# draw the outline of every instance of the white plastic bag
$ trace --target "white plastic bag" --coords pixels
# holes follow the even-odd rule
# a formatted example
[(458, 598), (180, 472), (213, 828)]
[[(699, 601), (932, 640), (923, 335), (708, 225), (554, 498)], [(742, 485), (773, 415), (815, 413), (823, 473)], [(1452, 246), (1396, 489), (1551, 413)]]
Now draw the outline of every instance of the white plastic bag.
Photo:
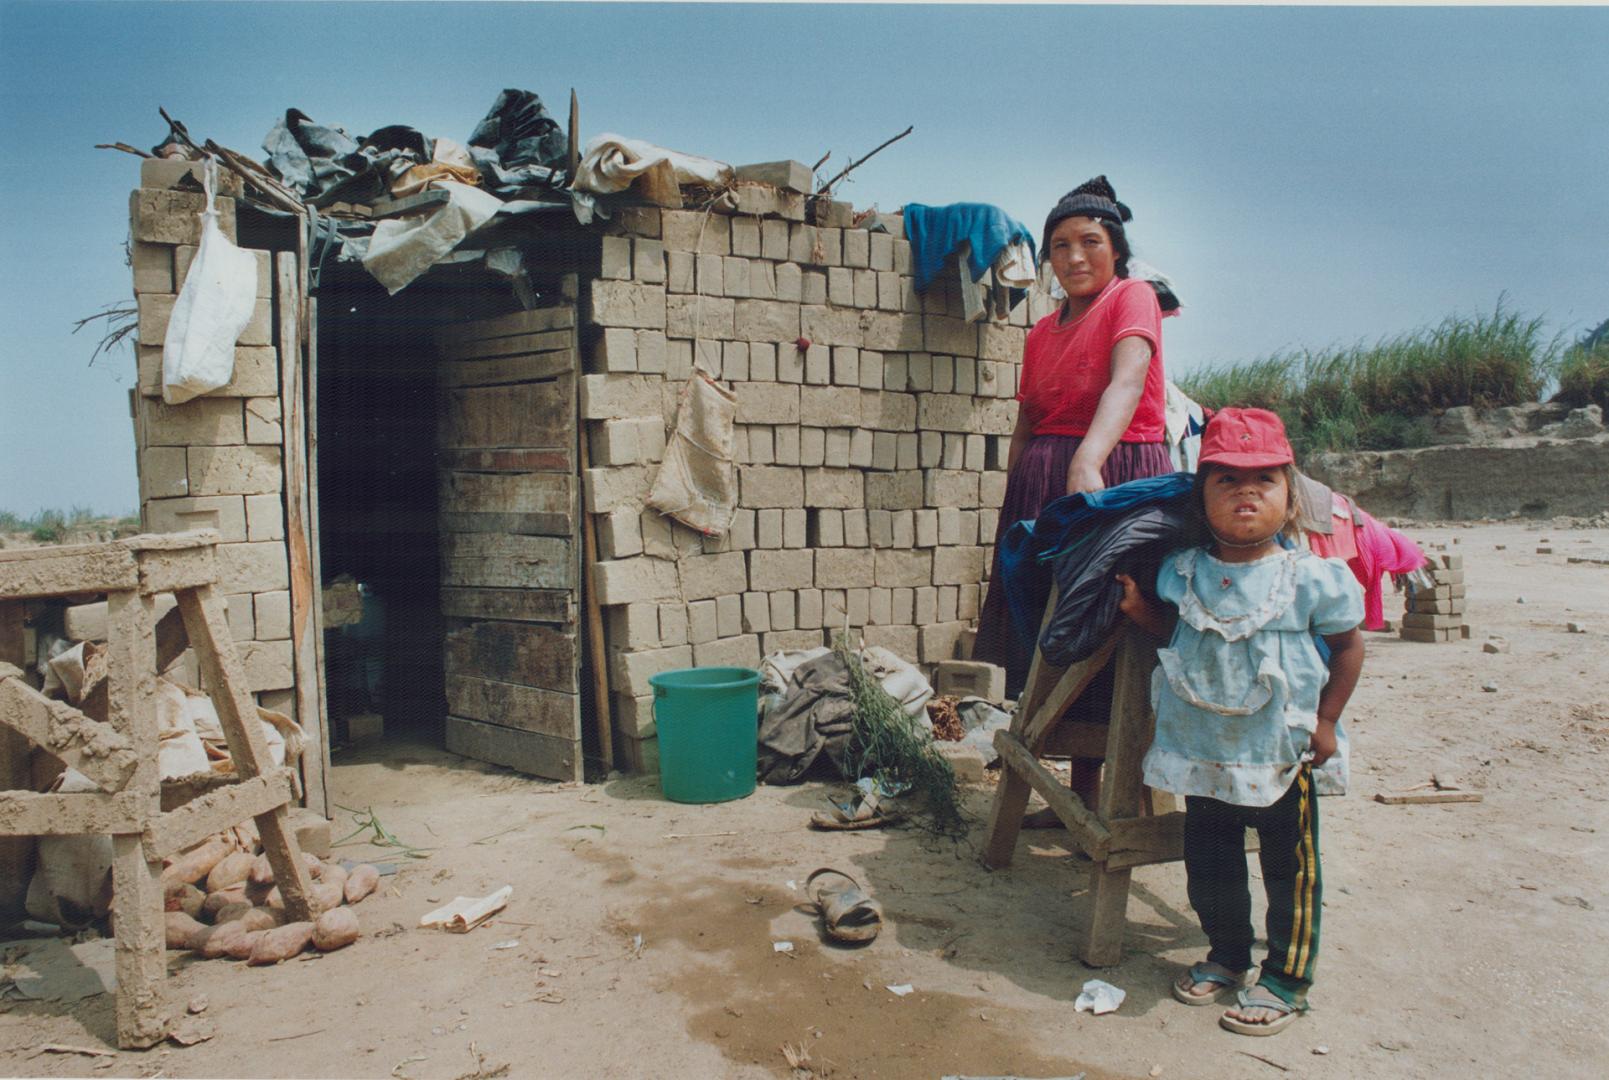
[(206, 202), (199, 245), (171, 314), (164, 343), (163, 362), (163, 401), (172, 406), (226, 385), (232, 377), (235, 343), (253, 316), (257, 291), (257, 263), (254, 255), (235, 246), (220, 230), (213, 204), (217, 162), (209, 157), (205, 162), (203, 172)]

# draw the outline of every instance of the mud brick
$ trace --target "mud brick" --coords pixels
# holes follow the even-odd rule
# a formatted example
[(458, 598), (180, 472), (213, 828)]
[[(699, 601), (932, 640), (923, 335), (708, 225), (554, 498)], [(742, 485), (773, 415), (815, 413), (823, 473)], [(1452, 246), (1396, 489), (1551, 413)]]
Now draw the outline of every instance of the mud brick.
[(803, 221), (805, 217), (805, 195), (752, 183), (739, 183), (732, 188), (729, 194), (733, 211), (739, 215), (783, 218), (789, 221)]
[(817, 226), (816, 231), (816, 244), (821, 253), (820, 264), (829, 267), (841, 267), (843, 262), (842, 253), (842, 243), (843, 229), (839, 227), (827, 227)]
[(870, 625), (864, 628), (862, 636), (866, 645), (884, 648), (910, 662), (915, 662), (919, 649), (918, 629), (912, 625), (895, 623), (886, 625)]
[(963, 468), (965, 463), (965, 436), (959, 433), (947, 433), (943, 435), (942, 449), (938, 468), (949, 470), (958, 470)]
[(914, 620), (917, 625), (927, 625), (937, 621), (937, 600), (938, 592), (937, 588), (930, 585), (914, 587)]
[(584, 419), (597, 420), (658, 415), (662, 411), (661, 388), (664, 380), (640, 375), (604, 374), (582, 375), (580, 380), (581, 414)]
[(817, 509), (809, 512), (807, 539), (808, 546), (819, 548), (843, 548), (843, 509)]
[(909, 510), (892, 511), (891, 518), (892, 547), (897, 548), (908, 549), (915, 546), (914, 511)]
[(790, 590), (767, 592), (771, 631), (790, 631), (796, 628), (796, 597), (794, 592)]
[[(244, 539), (251, 541), (283, 540), (285, 536), (285, 518), (282, 498), (280, 494), (245, 495), (246, 535)], [(224, 536), (226, 541), (231, 538)]]
[(1440, 630), (1457, 628), (1463, 621), (1461, 614), (1440, 614), (1420, 612), (1407, 612), (1402, 619), (1402, 625), (1405, 629), (1409, 628), (1420, 629), (1436, 629)]
[(796, 591), (796, 621), (798, 629), (821, 629), (824, 624), (824, 608), (822, 590), (814, 588), (804, 588)]
[(801, 464), (801, 428), (788, 424), (771, 428), (773, 463), (778, 466), (797, 466)]
[(926, 586), (932, 582), (932, 566), (933, 552), (928, 550), (887, 548), (876, 550), (874, 554), (874, 584), (881, 587)]
[(738, 469), (742, 504), (750, 508), (791, 507), (802, 505), (804, 497), (804, 477), (801, 469), (787, 467), (750, 466)]
[(981, 507), (978, 512), (978, 533), (981, 540), (986, 543), (990, 542), (996, 537), (999, 523), (999, 510), (986, 507)]
[(1004, 668), (990, 663), (966, 660), (946, 660), (939, 662), (935, 673), (934, 686), (938, 695), (975, 696), (993, 702), (1005, 701), (1006, 675)]
[(896, 468), (902, 471), (915, 471), (918, 467), (918, 435), (914, 432), (902, 432), (897, 435), (896, 452)]
[(869, 268), (880, 271), (892, 271), (896, 269), (894, 250), (895, 245), (894, 238), (886, 233), (869, 233)]
[[(664, 284), (666, 280), (666, 254), (663, 242), (657, 239), (639, 237), (629, 241), (630, 249), (628, 272), (618, 276), (632, 278), (644, 284)], [(609, 239), (626, 239), (605, 237), (605, 262), (607, 266), (609, 253), (608, 243)], [(605, 273), (604, 277), (616, 276)]]
[(582, 478), (586, 509), (596, 513), (605, 513), (623, 507), (639, 510), (644, 503), (649, 487), (649, 470), (642, 465), (620, 466), (615, 466), (584, 469)]
[(928, 352), (976, 357), (978, 352), (978, 326), (960, 319), (937, 315), (923, 315), (924, 347)]
[(802, 223), (791, 224), (789, 231), (788, 260), (804, 265), (823, 265), (816, 255), (818, 230), (816, 226)]
[(845, 267), (866, 268), (870, 266), (870, 235), (866, 230), (850, 228), (844, 232), (842, 238), (842, 255)]
[(983, 472), (978, 474), (979, 480), (979, 506), (999, 506), (1003, 504), (1007, 480), (1007, 474), (1002, 472)]
[(763, 634), (764, 651), (767, 656), (779, 651), (807, 650), (823, 646), (823, 635), (820, 629), (804, 630), (787, 629)]
[(954, 393), (955, 369), (955, 357), (946, 355), (932, 355), (932, 380), (934, 393)]
[(607, 327), (596, 340), (589, 351), (587, 371), (595, 373), (628, 373), (637, 371), (637, 330), (625, 327)]
[(755, 546), (755, 513), (754, 509), (740, 508), (735, 511), (727, 533), (728, 547), (733, 550), (747, 550)]
[(885, 311), (867, 311), (862, 314), (862, 346), (883, 351), (914, 352), (924, 349), (920, 317), (916, 315)]
[(893, 511), (879, 509), (868, 510), (868, 531), (870, 547), (878, 548), (891, 548), (893, 544)]
[(786, 384), (749, 382), (736, 384), (733, 389), (736, 399), (736, 419), (739, 424), (798, 424), (800, 415), (800, 391), (797, 386)]
[(889, 588), (891, 602), (890, 621), (895, 624), (910, 624), (914, 622), (915, 614), (915, 587), (903, 586)]
[(696, 273), (696, 256), (687, 252), (670, 251), (666, 253), (667, 270), (665, 284), (668, 294), (687, 294), (695, 291)]
[(960, 518), (960, 512), (959, 508), (942, 506), (931, 512), (936, 514), (937, 534), (937, 545), (955, 545), (961, 543)]
[(980, 543), (979, 520), (979, 512), (975, 510), (962, 510), (959, 514), (959, 543), (963, 545), (972, 545)]
[(727, 295), (724, 286), (724, 257), (715, 255), (699, 254), (695, 256), (695, 292), (702, 295), (717, 297)]
[(928, 508), (914, 510), (914, 546), (921, 548), (929, 548), (937, 546), (940, 542), (939, 514), (937, 510)]
[(1464, 558), (1462, 554), (1442, 554), (1437, 557), (1442, 568), (1455, 571), (1462, 571), (1464, 568)]
[[(650, 776), (659, 774), (660, 768), (659, 745), (656, 737), (635, 738), (624, 732), (616, 744), (617, 754), (624, 770), (634, 775)], [(615, 694), (616, 700), (627, 695)]]
[(739, 597), (739, 629), (732, 634), (727, 634), (722, 636), (736, 636), (740, 634), (764, 633), (771, 629), (770, 616), (769, 594), (761, 592), (746, 592)]
[(888, 625), (892, 620), (892, 590), (884, 587), (874, 587), (867, 590), (868, 602), (867, 624), (875, 625)]
[(979, 341), (978, 356), (985, 360), (1015, 363), (1021, 359), (1026, 337), (1025, 331), (1017, 327), (990, 322), (981, 325), (978, 329)]
[[(789, 226), (787, 222), (773, 219), (767, 219), (758, 222), (759, 255), (768, 260), (782, 261), (788, 259), (789, 235)], [(798, 269), (795, 265), (794, 269), (795, 281)]]
[(976, 584), (983, 576), (983, 548), (974, 546), (966, 547), (940, 547), (933, 551), (933, 582), (942, 585)]
[(824, 446), (823, 465), (829, 468), (849, 468), (849, 458), (850, 430), (845, 428), (835, 428), (824, 431)]
[(905, 285), (904, 280), (897, 274), (890, 271), (870, 271), (873, 275), (876, 294), (875, 306), (883, 311), (898, 312), (903, 309), (905, 300), (904, 293)]
[(779, 383), (790, 384), (802, 384), (805, 380), (805, 352), (799, 349), (791, 341), (776, 345), (776, 378)]
[(778, 301), (775, 267), (772, 263), (760, 260), (753, 260), (748, 263), (748, 291), (746, 295), (755, 299), (770, 301)]
[(638, 696), (652, 695), (652, 688), (648, 678), (660, 673), (694, 666), (691, 646), (681, 646), (625, 652), (610, 650), (610, 685), (612, 690)]
[(846, 307), (853, 306), (855, 302), (854, 291), (853, 271), (843, 267), (833, 267), (826, 270), (828, 302), (833, 305)]
[(868, 473), (865, 477), (865, 504), (868, 509), (881, 510), (915, 509), (924, 506), (924, 491), (923, 476), (920, 472), (902, 471), (891, 473)]
[(726, 594), (715, 598), (716, 620), (719, 638), (735, 637), (743, 633), (742, 624), (742, 598), (740, 594)]
[[(145, 158), (141, 160), (140, 187), (146, 189), (174, 189), (194, 193), (204, 192), (204, 162), (162, 158)], [(217, 171), (215, 188), (216, 194), (232, 198), (240, 196), (244, 188), (240, 175), (221, 165)]]
[(744, 298), (752, 297), (752, 265), (748, 259), (731, 256), (723, 258), (724, 294), (731, 297)]
[(845, 592), (846, 613), (849, 625), (856, 627), (863, 627), (870, 622), (870, 588), (848, 588)]
[(974, 508), (978, 506), (979, 474), (962, 470), (928, 469), (923, 474), (925, 505), (939, 507)]
[(694, 664), (699, 667), (736, 667), (753, 669), (758, 668), (761, 657), (759, 635), (742, 635), (722, 636), (719, 640), (695, 645), (693, 651)]
[(957, 356), (955, 360), (954, 385), (956, 393), (966, 395), (975, 395), (979, 394), (978, 385), (978, 362), (975, 358), (964, 356)]
[(918, 435), (918, 461), (921, 467), (925, 469), (938, 467), (942, 466), (945, 441), (945, 436), (942, 432), (930, 431), (920, 431)]
[(865, 551), (853, 548), (828, 548), (816, 550), (816, 578), (818, 583), (840, 589), (870, 587), (874, 582), (874, 564)]
[(801, 508), (790, 508), (782, 511), (783, 547), (796, 549), (807, 547), (807, 532), (808, 512)]
[(865, 497), (863, 475), (859, 469), (818, 468), (804, 470), (805, 490), (804, 505), (811, 507), (848, 508), (865, 506)]
[(662, 210), (661, 215), (661, 238), (667, 250), (684, 251), (715, 255), (731, 255), (730, 220), (721, 215), (700, 211)]
[(861, 354), (858, 348), (845, 346), (831, 348), (831, 382), (842, 387), (860, 387), (860, 368)]
[(611, 280), (630, 280), (633, 275), (633, 263), (630, 237), (622, 236), (602, 236), (601, 243), (599, 278)]
[(144, 526), (147, 531), (162, 533), (186, 531), (192, 529), (207, 528), (219, 530), (225, 543), (248, 541), (244, 499), (237, 495), (213, 496), (149, 499), (144, 508)]
[(855, 428), (847, 432), (849, 441), (848, 450), (848, 466), (863, 470), (871, 467), (873, 444), (873, 433), (865, 428)]
[(962, 634), (967, 628), (964, 623), (957, 621), (946, 623), (937, 623), (920, 627), (918, 656), (922, 664), (933, 664), (957, 658), (959, 640)]
[(775, 297), (777, 301), (798, 304), (803, 300), (803, 272), (797, 264), (789, 262), (775, 264)]
[(631, 507), (620, 507), (598, 517), (598, 538), (599, 557), (603, 559), (620, 559), (642, 554), (643, 548), (639, 511)]
[(903, 432), (914, 432), (916, 428), (917, 412), (915, 395), (873, 390), (863, 390), (860, 394), (860, 426), (880, 430)]
[(827, 385), (831, 383), (831, 347), (812, 343), (804, 353), (803, 381), (808, 384), (817, 385)]
[(667, 298), (665, 286), (621, 281), (607, 281), (595, 280), (591, 284), (587, 306), (587, 320), (594, 325), (651, 329), (665, 329), (667, 325)]
[[(808, 293), (800, 309), (800, 334), (814, 342), (829, 345), (847, 345), (859, 347), (866, 344), (862, 330), (861, 313), (853, 308), (830, 307), (810, 302)], [(867, 345), (874, 348), (887, 346)]]
[(254, 621), (254, 637), (259, 640), (278, 640), (290, 637), (290, 596), (287, 589), (257, 594), (250, 598)]
[(133, 241), (131, 249), (131, 266), (133, 273), (134, 288), (137, 295), (146, 293), (173, 294), (178, 291), (174, 272), (174, 247), (164, 244)]
[[(201, 215), (207, 206), (205, 196), (199, 191), (195, 192), (141, 188), (130, 193), (130, 236), (133, 241), (171, 245), (198, 245), (201, 237)], [(213, 202), (220, 231), (232, 240), (236, 239), (235, 199), (229, 197), (219, 197)]]
[(746, 557), (740, 550), (718, 554), (690, 556), (679, 561), (681, 596), (689, 601), (711, 598), (732, 591), (734, 585), (742, 583), (746, 577)]
[(614, 726), (625, 742), (654, 741), (656, 729), (653, 707), (654, 697), (650, 694), (635, 696), (629, 693), (617, 692), (612, 694)]
[(647, 606), (657, 608), (658, 638), (658, 645), (666, 647), (687, 644), (689, 631), (687, 605), (680, 602), (673, 602)]
[(759, 549), (778, 550), (783, 548), (782, 509), (760, 509), (755, 512), (756, 527), (755, 547)]
[(853, 289), (852, 298), (855, 306), (864, 309), (870, 309), (878, 307), (878, 282), (876, 272), (862, 269), (852, 271)]
[[(675, 295), (667, 298), (664, 328), (669, 336), (682, 338), (728, 340), (737, 337), (734, 326), (735, 301), (729, 298), (700, 295)], [(764, 303), (759, 301), (746, 301), (750, 303)]]
[(256, 446), (190, 446), (186, 452), (189, 494), (201, 496), (274, 494), (282, 490), (281, 447), (260, 445)]
[(800, 403), (799, 422), (804, 425), (823, 428), (860, 426), (862, 421), (861, 407), (862, 401), (862, 391), (854, 387), (816, 386), (805, 386), (800, 389)]
[(689, 644), (696, 645), (715, 640), (719, 635), (717, 606), (714, 599), (703, 599), (686, 604)]
[(762, 255), (761, 228), (761, 221), (752, 218), (742, 217), (733, 217), (730, 224), (731, 234), (731, 247), (733, 256), (756, 258)]
[[(908, 354), (895, 352), (883, 354), (882, 374), (883, 378), (883, 389), (892, 392), (904, 394), (908, 389)], [(911, 403), (914, 407), (914, 397)]]
[(869, 544), (868, 510), (858, 509), (844, 509), (844, 545), (848, 547), (865, 548)]
[(814, 550), (807, 549), (783, 549), (774, 551), (757, 549), (748, 553), (748, 580), (751, 590), (771, 592), (779, 590), (808, 588), (814, 584)]
[(822, 627), (830, 633), (841, 632), (847, 628), (847, 602), (845, 589), (823, 589), (822, 594)]
[(662, 221), (660, 208), (647, 206), (624, 206), (616, 208), (613, 219), (614, 223), (633, 235), (641, 237), (658, 238), (661, 234)]
[(603, 607), (647, 600), (668, 600), (678, 595), (679, 582), (675, 563), (663, 559), (640, 556), (631, 558), (599, 562), (596, 568), (598, 601)]
[[(962, 622), (977, 619), (980, 609), (980, 587), (976, 584), (963, 584), (958, 587), (957, 608), (957, 616)], [(965, 655), (970, 655), (969, 649)]]
[(1435, 570), (1433, 577), (1437, 588), (1457, 586), (1461, 587), (1465, 585), (1464, 570), (1447, 570)]
[(245, 439), (248, 444), (279, 444), (283, 442), (282, 412), (280, 402), (277, 398), (244, 398)]
[(1426, 643), (1446, 642), (1452, 640), (1456, 631), (1452, 629), (1439, 629), (1404, 625), (1400, 631), (1400, 637), (1407, 641)]
[(1466, 601), (1462, 598), (1433, 599), (1416, 596), (1408, 610), (1413, 613), (1445, 615), (1463, 615)]
[(805, 467), (819, 467), (825, 463), (825, 430), (818, 427), (805, 427), (799, 429), (800, 441), (799, 464)]
[(270, 592), (289, 588), (288, 555), (284, 544), (276, 542), (220, 544), (216, 549), (219, 590), (227, 594)]
[(873, 470), (890, 471), (896, 468), (897, 437), (894, 432), (878, 431), (872, 432), (872, 459), (869, 466)]

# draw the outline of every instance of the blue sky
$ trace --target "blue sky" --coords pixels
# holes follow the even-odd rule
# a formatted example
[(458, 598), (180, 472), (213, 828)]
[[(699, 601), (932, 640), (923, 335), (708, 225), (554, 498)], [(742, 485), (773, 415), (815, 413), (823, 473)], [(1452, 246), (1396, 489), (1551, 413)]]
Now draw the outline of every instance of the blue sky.
[(1130, 230), (1138, 255), (1172, 275), (1187, 309), (1165, 324), (1165, 353), (1173, 371), (1290, 348), (1367, 341), (1505, 303), (1572, 337), (1609, 316), (1609, 9), (732, 5), (0, 3), (0, 371), (0, 508), (23, 512), (78, 504), (118, 512), (138, 504), (127, 396), (135, 364), (126, 350), (87, 366), (94, 340), (71, 322), (131, 293), (121, 251), (138, 162), (92, 144), (119, 140), (148, 148), (164, 134), (159, 105), (202, 135), (256, 157), (273, 120), (289, 106), (358, 135), (395, 122), (463, 141), (503, 87), (534, 89), (559, 112), (572, 86), (580, 96), (583, 136), (609, 130), (737, 163), (832, 154), (831, 170), (913, 123), (916, 132), (869, 162), (841, 192), (858, 206), (983, 201), (997, 203), (1036, 231), (1057, 196), (1094, 173), (1106, 173), (1136, 213)]

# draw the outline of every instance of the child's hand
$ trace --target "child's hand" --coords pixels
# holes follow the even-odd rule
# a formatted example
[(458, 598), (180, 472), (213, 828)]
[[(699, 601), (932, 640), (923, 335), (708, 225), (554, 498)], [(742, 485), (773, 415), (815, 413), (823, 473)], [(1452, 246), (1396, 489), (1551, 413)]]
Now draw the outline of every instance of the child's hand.
[(1320, 718), (1310, 740), (1310, 745), (1313, 755), (1312, 765), (1316, 768), (1324, 764), (1337, 751), (1336, 721)]
[(1123, 593), (1118, 605), (1119, 610), (1138, 626), (1154, 637), (1163, 637), (1166, 630), (1164, 612), (1146, 598), (1140, 591), (1135, 581), (1128, 575), (1119, 573), (1115, 577), (1122, 587)]

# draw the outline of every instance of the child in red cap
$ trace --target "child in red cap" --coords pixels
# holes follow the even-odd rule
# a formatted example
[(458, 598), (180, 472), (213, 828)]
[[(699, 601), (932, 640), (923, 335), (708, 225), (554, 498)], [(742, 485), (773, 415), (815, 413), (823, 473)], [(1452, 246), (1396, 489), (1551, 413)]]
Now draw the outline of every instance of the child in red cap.
[[(1209, 941), (1209, 956), (1177, 981), (1172, 994), (1187, 1005), (1207, 1005), (1234, 991), (1238, 1002), (1221, 1017), (1222, 1027), (1245, 1035), (1272, 1035), (1305, 1011), (1318, 950), (1322, 898), (1315, 794), (1345, 791), (1346, 750), (1339, 717), (1357, 682), (1363, 659), (1361, 589), (1345, 564), (1281, 545), (1280, 535), (1295, 519), (1293, 454), (1279, 416), (1265, 410), (1226, 408), (1213, 417), (1203, 434), (1196, 485), (1204, 545), (1170, 553), (1160, 566), (1156, 593), (1178, 613), (1168, 647), (1160, 649), (1151, 687), (1157, 734), (1144, 762), (1145, 784), (1186, 796), (1184, 850), (1189, 896)], [(1267, 911), (1268, 953), (1254, 986), (1245, 988), (1254, 937), (1243, 838), (1246, 827), (1258, 829)], [(1132, 579), (1122, 576), (1124, 613), (1161, 637), (1170, 612), (1143, 597)], [(1317, 636), (1329, 646), (1327, 661), (1318, 649)]]

